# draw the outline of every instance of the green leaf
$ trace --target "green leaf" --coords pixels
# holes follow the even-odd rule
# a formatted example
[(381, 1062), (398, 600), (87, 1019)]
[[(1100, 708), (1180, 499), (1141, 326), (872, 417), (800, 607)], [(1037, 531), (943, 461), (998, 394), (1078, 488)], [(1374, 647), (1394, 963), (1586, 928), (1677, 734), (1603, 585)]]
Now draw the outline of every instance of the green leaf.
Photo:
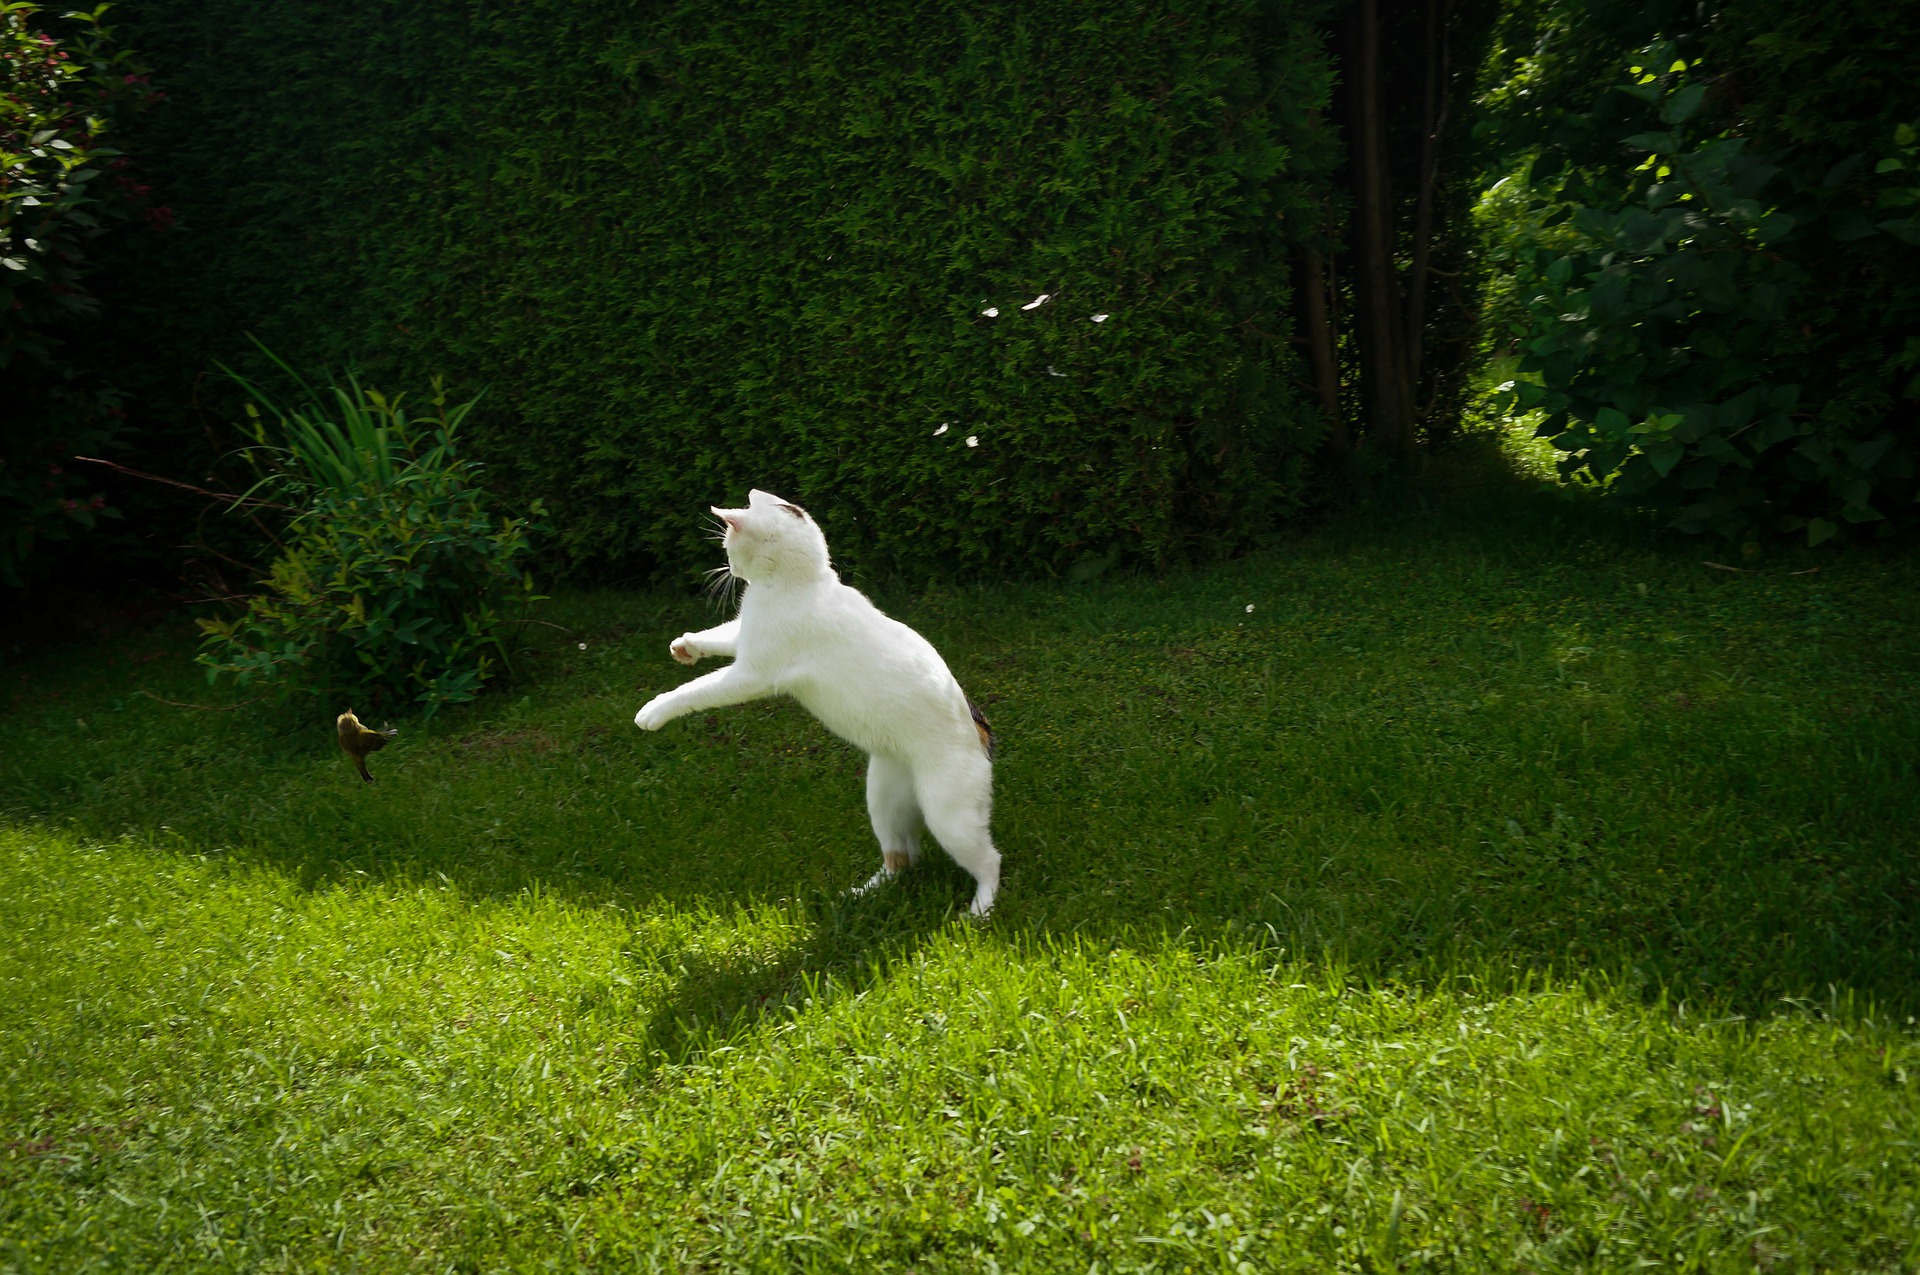
[(1662, 442), (1646, 448), (1642, 453), (1661, 478), (1667, 477), (1684, 456), (1685, 448), (1677, 442)]
[(1754, 232), (1761, 243), (1770, 244), (1783, 238), (1791, 232), (1796, 224), (1795, 218), (1785, 213), (1776, 211), (1766, 214), (1757, 224)]
[(1661, 119), (1670, 124), (1678, 124), (1690, 119), (1698, 110), (1706, 94), (1706, 85), (1691, 85), (1671, 95), (1661, 107)]
[(1879, 222), (1879, 228), (1899, 240), (1911, 246), (1920, 247), (1920, 217)]
[(1851, 464), (1862, 471), (1871, 471), (1893, 446), (1893, 437), (1884, 435), (1856, 445), (1848, 450), (1848, 458)]
[(1632, 135), (1624, 139), (1625, 144), (1638, 149), (1642, 149), (1661, 155), (1670, 155), (1678, 153), (1684, 147), (1673, 132), (1646, 132)]
[(1844, 210), (1834, 215), (1829, 230), (1830, 237), (1837, 242), (1851, 242), (1866, 238), (1878, 233), (1877, 229), (1865, 215), (1856, 210)]
[(1840, 161), (1831, 167), (1821, 182), (1823, 188), (1830, 189), (1840, 185), (1853, 175), (1865, 162), (1869, 157), (1865, 152), (1861, 152)]
[(1816, 546), (1834, 537), (1838, 533), (1838, 528), (1835, 524), (1824, 519), (1816, 518), (1809, 520), (1807, 527), (1807, 542), (1809, 546)]

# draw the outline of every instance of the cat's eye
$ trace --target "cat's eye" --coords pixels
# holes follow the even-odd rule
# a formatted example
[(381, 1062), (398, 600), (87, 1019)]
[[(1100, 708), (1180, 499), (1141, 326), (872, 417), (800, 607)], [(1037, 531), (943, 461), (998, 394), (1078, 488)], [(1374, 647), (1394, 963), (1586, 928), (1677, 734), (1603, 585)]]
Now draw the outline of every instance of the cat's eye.
[(804, 518), (807, 516), (805, 511), (800, 507), (791, 503), (783, 502), (778, 506), (797, 517)]

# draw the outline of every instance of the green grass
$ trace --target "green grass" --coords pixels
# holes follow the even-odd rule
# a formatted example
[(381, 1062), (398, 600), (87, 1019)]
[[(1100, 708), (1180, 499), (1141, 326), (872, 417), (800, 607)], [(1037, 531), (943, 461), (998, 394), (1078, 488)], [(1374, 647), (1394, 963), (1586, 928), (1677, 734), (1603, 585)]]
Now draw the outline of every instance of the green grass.
[(995, 830), (1008, 866), (995, 918), (966, 922), (966, 878), (941, 858), (895, 888), (854, 902), (840, 893), (874, 867), (857, 757), (790, 705), (749, 705), (644, 735), (629, 724), (645, 694), (684, 678), (664, 646), (711, 613), (681, 593), (571, 595), (555, 602), (514, 692), (406, 729), (361, 785), (313, 711), (188, 712), (146, 699), (234, 702), (198, 684), (185, 624), (101, 634), (12, 662), (0, 762), (0, 1271), (423, 1269), (1325, 1270), (1912, 1269), (1920, 1265), (1920, 862), (1918, 562), (1882, 552), (1703, 567), (1720, 553), (1503, 483), (1481, 463), (1449, 462), (1416, 491), (1218, 569), (1070, 586), (1002, 585), (880, 597), (937, 642), (1001, 735)]

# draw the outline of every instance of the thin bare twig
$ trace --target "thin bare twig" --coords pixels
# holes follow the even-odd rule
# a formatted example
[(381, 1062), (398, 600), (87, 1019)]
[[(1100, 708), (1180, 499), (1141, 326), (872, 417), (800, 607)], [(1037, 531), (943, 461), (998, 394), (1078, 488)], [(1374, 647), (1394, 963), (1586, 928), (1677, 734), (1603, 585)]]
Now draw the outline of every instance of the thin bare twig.
[(264, 694), (236, 704), (223, 706), (210, 706), (182, 703), (165, 699), (146, 690), (137, 690), (136, 693), (163, 704), (173, 707), (198, 711), (234, 711), (259, 702), (267, 698)]
[(103, 466), (121, 473), (185, 490), (207, 497), (251, 508), (255, 507), (270, 508), (296, 514), (302, 511), (292, 507), (258, 498), (229, 493), (220, 493), (177, 480), (141, 471), (105, 459), (75, 456), (74, 460)]
[(256, 568), (216, 549), (204, 543), (187, 543), (172, 546), (172, 548), (206, 553), (223, 561), (240, 570), (253, 572)]

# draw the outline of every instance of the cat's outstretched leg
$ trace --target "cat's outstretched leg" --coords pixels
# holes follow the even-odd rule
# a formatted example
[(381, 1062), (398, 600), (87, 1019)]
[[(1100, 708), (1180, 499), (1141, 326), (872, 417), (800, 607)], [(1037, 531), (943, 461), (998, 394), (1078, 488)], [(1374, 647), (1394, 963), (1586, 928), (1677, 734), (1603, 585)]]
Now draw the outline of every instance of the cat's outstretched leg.
[(670, 653), (677, 662), (690, 665), (705, 657), (735, 657), (740, 621), (736, 618), (714, 628), (696, 633), (687, 632), (670, 644)]
[(735, 663), (695, 679), (673, 690), (657, 695), (641, 708), (635, 718), (636, 725), (645, 730), (658, 730), (668, 722), (687, 713), (746, 702), (773, 694), (772, 688), (763, 680)]
[(883, 854), (882, 868), (852, 893), (863, 894), (888, 882), (918, 858), (922, 817), (914, 789), (912, 772), (903, 762), (875, 753), (870, 759), (867, 777), (867, 798), (871, 822)]
[(932, 768), (924, 763), (915, 769), (915, 789), (928, 829), (950, 856), (976, 879), (976, 893), (969, 912), (982, 918), (992, 910), (999, 882), (1001, 860), (988, 832), (991, 804), (991, 764), (978, 754), (963, 754)]

